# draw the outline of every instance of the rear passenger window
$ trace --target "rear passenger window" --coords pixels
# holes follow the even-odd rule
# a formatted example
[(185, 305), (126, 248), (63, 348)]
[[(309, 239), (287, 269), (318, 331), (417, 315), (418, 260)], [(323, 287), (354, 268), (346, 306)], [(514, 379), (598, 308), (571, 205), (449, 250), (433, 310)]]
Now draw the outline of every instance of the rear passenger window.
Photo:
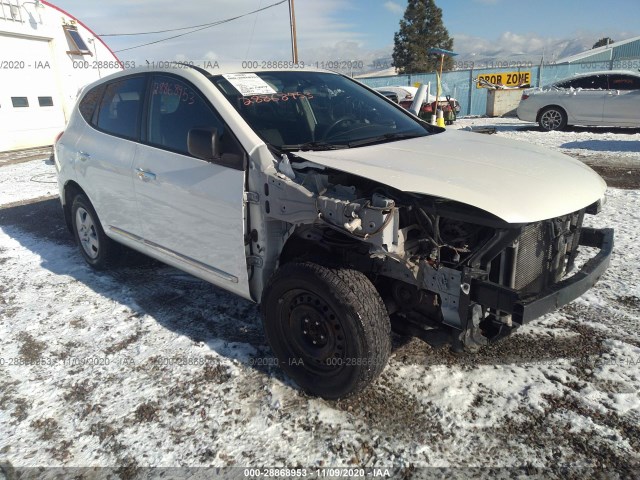
[(82, 99), (79, 104), (79, 110), (84, 119), (89, 123), (91, 123), (95, 112), (104, 92), (105, 88), (104, 84), (98, 85), (100, 86), (95, 87), (87, 92)]
[(96, 126), (100, 129), (108, 133), (132, 139), (137, 139), (139, 130), (141, 114), (142, 100), (144, 96), (145, 77), (140, 76), (118, 81), (108, 84), (104, 93), (100, 106)]
[(224, 125), (209, 105), (194, 87), (173, 76), (157, 75), (152, 78), (148, 130), (148, 143), (188, 155), (187, 140), (189, 130), (193, 128), (217, 128), (220, 136), (223, 137), (224, 131)]

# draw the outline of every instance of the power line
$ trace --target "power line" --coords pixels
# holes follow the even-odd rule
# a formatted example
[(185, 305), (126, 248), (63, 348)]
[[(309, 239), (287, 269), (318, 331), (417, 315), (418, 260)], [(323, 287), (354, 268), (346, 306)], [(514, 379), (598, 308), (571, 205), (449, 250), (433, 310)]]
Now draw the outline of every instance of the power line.
[(242, 15), (228, 19), (208, 23), (185, 27), (181, 27), (179, 28), (145, 32), (127, 33), (105, 34), (99, 34), (98, 37), (117, 36), (132, 36), (152, 34), (163, 33), (185, 30), (208, 26), (213, 26), (221, 23), (239, 18), (253, 14), (284, 3), (289, 0), (283, 0), (278, 2)]
[(211, 25), (211, 23), (197, 25), (172, 29), (153, 31), (143, 32), (127, 33), (105, 34), (100, 34), (97, 36), (101, 37), (124, 36), (132, 36), (147, 35), (152, 34), (165, 33), (190, 29), (204, 26)]
[(282, 0), (280, 1), (247, 13), (233, 17), (205, 24), (203, 24), (187, 27), (150, 32), (111, 34), (99, 35), (100, 37), (109, 36), (122, 36), (143, 35), (157, 33), (165, 33), (174, 31), (189, 30), (190, 31), (143, 44), (114, 51), (116, 53), (130, 50), (162, 42), (180, 37), (219, 25), (233, 21), (274, 7), (289, 1), (287, 0)]

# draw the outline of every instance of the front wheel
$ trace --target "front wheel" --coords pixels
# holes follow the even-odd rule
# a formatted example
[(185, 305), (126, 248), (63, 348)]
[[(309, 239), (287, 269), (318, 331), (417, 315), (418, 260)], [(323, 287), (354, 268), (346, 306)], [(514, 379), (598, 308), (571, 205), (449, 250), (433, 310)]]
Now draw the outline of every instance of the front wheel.
[(344, 397), (359, 392), (376, 379), (387, 364), (391, 346), (391, 332), (388, 314), (380, 296), (370, 280), (361, 272), (345, 268), (330, 268), (309, 262), (284, 264), (274, 275), (265, 289), (262, 299), (262, 311), (266, 337), (281, 367), (291, 378), (307, 392), (329, 399)]
[(557, 107), (547, 107), (540, 113), (539, 120), (539, 125), (544, 131), (548, 131), (561, 130), (565, 128), (567, 124), (567, 116), (565, 112), (561, 108)]

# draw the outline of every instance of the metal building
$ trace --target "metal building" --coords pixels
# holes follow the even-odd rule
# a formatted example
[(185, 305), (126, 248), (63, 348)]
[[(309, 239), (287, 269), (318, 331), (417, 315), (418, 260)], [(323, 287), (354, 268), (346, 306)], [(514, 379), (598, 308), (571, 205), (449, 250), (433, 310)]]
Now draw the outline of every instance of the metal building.
[(5, 151), (51, 145), (58, 133), (62, 131), (73, 107), (79, 88), (101, 77), (122, 69), (122, 65), (116, 56), (102, 40), (80, 21), (61, 9), (45, 1), (37, 0), (0, 0), (0, 151)]
[[(592, 62), (623, 62), (626, 60), (632, 60), (640, 58), (640, 36), (616, 42), (600, 47), (560, 59), (554, 63), (558, 64), (587, 63)], [(617, 66), (613, 68), (626, 68)]]

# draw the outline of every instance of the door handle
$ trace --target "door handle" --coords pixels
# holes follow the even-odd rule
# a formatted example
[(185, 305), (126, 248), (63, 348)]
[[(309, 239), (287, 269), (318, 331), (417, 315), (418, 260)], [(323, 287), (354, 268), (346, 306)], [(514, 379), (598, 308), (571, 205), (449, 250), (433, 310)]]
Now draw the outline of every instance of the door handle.
[(82, 161), (86, 161), (90, 159), (91, 157), (91, 155), (85, 152), (81, 151), (79, 151), (78, 154), (79, 160)]
[(137, 170), (136, 168), (138, 178), (142, 180), (143, 181), (148, 182), (156, 179), (156, 175), (153, 173), (149, 171), (144, 170), (140, 168), (138, 168)]

